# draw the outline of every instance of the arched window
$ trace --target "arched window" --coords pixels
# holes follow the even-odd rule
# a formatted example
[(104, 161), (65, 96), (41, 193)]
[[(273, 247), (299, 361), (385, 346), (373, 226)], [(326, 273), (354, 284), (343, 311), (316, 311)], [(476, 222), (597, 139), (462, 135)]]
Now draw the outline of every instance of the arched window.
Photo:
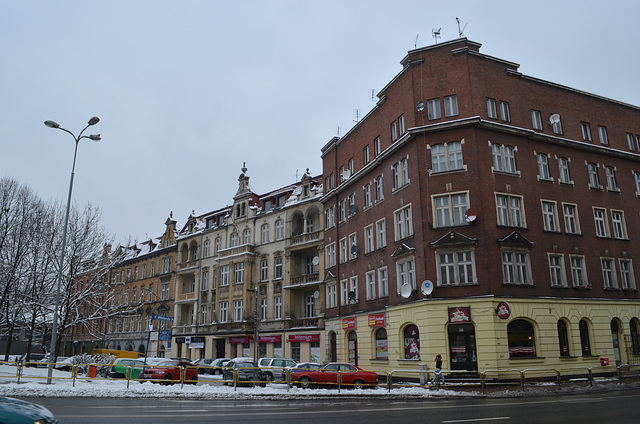
[(234, 247), (238, 246), (239, 241), (239, 237), (237, 232), (233, 232), (230, 237), (230, 247)]
[(511, 322), (507, 327), (509, 350), (510, 358), (517, 358), (536, 357), (535, 338), (533, 325), (527, 321), (519, 319)]
[(269, 242), (269, 224), (264, 224), (261, 229), (262, 231), (262, 243), (265, 244)]
[(582, 354), (584, 356), (591, 356), (590, 340), (589, 331), (589, 326), (586, 320), (582, 319), (579, 323), (579, 328), (581, 344)]
[(630, 320), (630, 330), (632, 349), (632, 353), (635, 355), (640, 355), (640, 321), (635, 317)]
[(204, 257), (206, 257), (210, 256), (210, 241), (208, 238), (204, 243)]
[(404, 342), (405, 352), (404, 359), (411, 359), (420, 360), (420, 346), (419, 331), (417, 326), (413, 324), (406, 326), (404, 333)]
[(243, 244), (250, 244), (251, 242), (251, 229), (248, 228), (244, 230), (243, 237)]
[(557, 327), (560, 355), (562, 357), (566, 357), (570, 356), (570, 352), (568, 331), (566, 322), (563, 320), (559, 320), (557, 323)]
[(375, 359), (388, 359), (388, 342), (386, 329), (381, 328), (376, 331), (375, 336), (375, 344), (376, 342), (375, 351), (376, 352)]

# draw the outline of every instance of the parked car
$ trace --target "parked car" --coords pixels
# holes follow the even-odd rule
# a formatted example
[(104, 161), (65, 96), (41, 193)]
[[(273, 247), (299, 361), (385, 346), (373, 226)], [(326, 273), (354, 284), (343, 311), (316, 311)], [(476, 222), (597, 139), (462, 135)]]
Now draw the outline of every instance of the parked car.
[(282, 373), (282, 379), (286, 381), (287, 376), (287, 372), (291, 373), (304, 371), (309, 370), (316, 370), (322, 368), (322, 365), (317, 363), (311, 362), (306, 362), (302, 363), (298, 363), (293, 367), (289, 368), (285, 368)]
[(222, 361), (229, 361), (229, 358), (202, 358), (192, 362), (192, 365), (198, 367), (198, 374), (214, 374), (218, 375), (221, 374)]
[(268, 380), (266, 375), (258, 366), (256, 362), (247, 358), (237, 358), (228, 362), (223, 370), (223, 378), (225, 385), (230, 384), (237, 377), (237, 385), (252, 385), (257, 384), (261, 387), (265, 387)]
[(300, 371), (291, 374), (291, 382), (303, 388), (308, 388), (315, 385), (337, 385), (338, 381), (339, 371), (341, 371), (341, 384), (348, 387), (361, 388), (373, 386), (377, 386), (377, 373), (365, 371), (354, 365), (347, 363), (332, 362), (327, 364), (322, 368), (314, 370), (308, 370), (300, 369)]
[(258, 364), (260, 368), (266, 375), (269, 381), (274, 381), (277, 376), (278, 380), (282, 375), (285, 368), (289, 368), (293, 367), (298, 363), (294, 359), (288, 358), (274, 358), (267, 357), (259, 359)]
[(32, 352), (29, 357), (29, 359), (27, 362), (27, 355), (26, 353), (22, 355), (19, 362), (28, 364), (25, 366), (33, 367), (37, 367), (37, 362), (43, 359), (48, 356), (48, 354), (42, 353), (36, 353)]
[(54, 366), (55, 369), (63, 371), (71, 371), (73, 367), (75, 358), (74, 356), (66, 358), (59, 357), (58, 360)]
[(144, 369), (144, 373), (140, 373), (139, 380), (141, 382), (150, 381), (154, 383), (169, 384), (177, 383), (181, 381), (181, 376), (184, 372), (184, 382), (186, 383), (197, 384), (198, 376), (197, 369), (192, 367), (191, 362), (187, 361), (169, 360), (165, 360), (156, 365)]
[(37, 404), (9, 397), (0, 397), (0, 421), (3, 423), (13, 423), (17, 424), (28, 423), (55, 424), (59, 422), (52, 413), (46, 408)]
[(144, 359), (121, 358), (117, 358), (109, 370), (108, 377), (113, 378), (119, 378), (123, 379), (127, 377), (131, 379), (138, 379), (141, 372), (145, 363)]
[(210, 374), (219, 375), (223, 374), (223, 369), (230, 360), (229, 358), (218, 358), (213, 361), (211, 365)]

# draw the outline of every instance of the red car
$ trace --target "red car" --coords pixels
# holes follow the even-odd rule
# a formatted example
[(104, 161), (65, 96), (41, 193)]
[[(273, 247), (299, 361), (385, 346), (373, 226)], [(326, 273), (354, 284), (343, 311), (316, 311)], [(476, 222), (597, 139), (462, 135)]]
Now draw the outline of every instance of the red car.
[(140, 382), (151, 381), (154, 383), (169, 384), (179, 383), (183, 374), (185, 383), (197, 384), (198, 376), (197, 368), (193, 367), (191, 363), (186, 361), (172, 360), (167, 360), (153, 366), (144, 369), (144, 374), (140, 373)]
[(359, 388), (372, 387), (378, 385), (376, 372), (365, 371), (358, 367), (348, 363), (342, 363), (334, 362), (326, 364), (323, 368), (317, 369), (301, 369), (291, 374), (291, 382), (303, 388), (307, 388), (315, 385), (322, 386), (338, 384), (338, 377), (341, 373), (341, 386), (348, 387)]

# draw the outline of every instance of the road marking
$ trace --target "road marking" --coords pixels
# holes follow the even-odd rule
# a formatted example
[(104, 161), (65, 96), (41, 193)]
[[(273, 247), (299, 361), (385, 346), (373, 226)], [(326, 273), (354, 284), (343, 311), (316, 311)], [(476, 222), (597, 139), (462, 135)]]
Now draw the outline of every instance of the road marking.
[(442, 421), (443, 424), (446, 423), (462, 423), (473, 422), (488, 421), (507, 420), (512, 418), (510, 417), (491, 417), (489, 418), (477, 418), (461, 420), (452, 420)]

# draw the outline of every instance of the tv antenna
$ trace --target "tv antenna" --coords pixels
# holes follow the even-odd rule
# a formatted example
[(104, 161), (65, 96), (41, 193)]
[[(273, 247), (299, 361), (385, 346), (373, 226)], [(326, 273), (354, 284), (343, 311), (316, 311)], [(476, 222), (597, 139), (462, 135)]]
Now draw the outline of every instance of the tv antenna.
[(438, 41), (438, 38), (441, 38), (440, 34), (441, 32), (441, 28), (437, 28), (439, 29), (432, 29), (432, 34), (434, 38), (435, 42), (436, 45)]
[(341, 127), (337, 126), (336, 136), (339, 137), (340, 137), (340, 128)]
[(460, 22), (459, 18), (456, 18), (457, 24), (458, 26), (459, 38), (462, 38), (463, 34), (464, 31), (467, 25), (467, 23), (465, 23), (461, 30), (460, 23)]
[(419, 36), (419, 34), (417, 34), (414, 44), (414, 49), (417, 49), (418, 40)]
[(371, 89), (371, 101), (374, 102), (375, 102), (375, 89)]
[(360, 122), (359, 121), (359, 111), (360, 113), (359, 109), (355, 109), (354, 112), (355, 119), (353, 121), (356, 123)]

